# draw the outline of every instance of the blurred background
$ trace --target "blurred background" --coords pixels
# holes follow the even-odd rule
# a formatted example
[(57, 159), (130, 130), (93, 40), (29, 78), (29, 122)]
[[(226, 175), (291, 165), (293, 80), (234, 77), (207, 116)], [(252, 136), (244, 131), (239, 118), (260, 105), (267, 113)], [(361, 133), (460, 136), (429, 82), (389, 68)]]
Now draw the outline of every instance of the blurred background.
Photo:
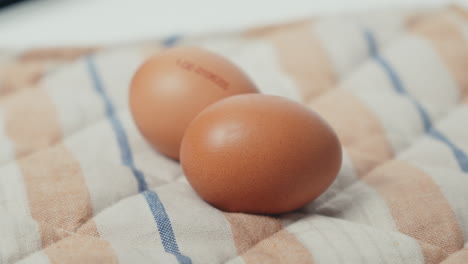
[[(96, 45), (137, 41), (167, 36), (171, 34), (194, 34), (242, 29), (248, 27), (282, 22), (314, 15), (334, 14), (355, 12), (370, 11), (378, 9), (399, 8), (432, 7), (452, 3), (468, 6), (468, 0), (314, 0), (292, 0), (282, 1), (260, 0), (238, 0), (234, 1), (202, 0), (191, 1), (183, 0), (67, 0), (26, 0), (0, 9), (0, 48), (26, 48), (50, 46), (75, 45)], [(0, 0), (1, 4), (12, 0)]]

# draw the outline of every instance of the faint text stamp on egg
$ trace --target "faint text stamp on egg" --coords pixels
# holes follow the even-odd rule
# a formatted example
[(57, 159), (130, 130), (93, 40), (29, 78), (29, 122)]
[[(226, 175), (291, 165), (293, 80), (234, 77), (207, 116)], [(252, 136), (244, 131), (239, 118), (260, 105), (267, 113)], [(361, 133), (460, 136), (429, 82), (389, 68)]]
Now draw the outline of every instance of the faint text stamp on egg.
[(229, 86), (229, 83), (224, 79), (218, 75), (211, 71), (210, 71), (202, 66), (190, 61), (183, 59), (177, 59), (176, 62), (177, 66), (184, 70), (197, 74), (216, 84), (218, 86), (224, 90), (227, 90)]

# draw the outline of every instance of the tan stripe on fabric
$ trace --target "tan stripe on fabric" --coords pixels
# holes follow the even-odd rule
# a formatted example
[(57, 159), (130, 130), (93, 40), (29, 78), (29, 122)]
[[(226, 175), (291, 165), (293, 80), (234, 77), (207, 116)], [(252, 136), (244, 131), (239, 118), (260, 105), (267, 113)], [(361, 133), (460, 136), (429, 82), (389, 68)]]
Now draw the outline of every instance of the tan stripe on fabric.
[(287, 31), (288, 28), (299, 26), (306, 23), (313, 23), (316, 21), (313, 19), (308, 18), (304, 19), (301, 19), (287, 23), (273, 24), (269, 24), (257, 27), (251, 28), (248, 29), (244, 31), (242, 35), (248, 38), (258, 38), (267, 35), (273, 34), (276, 32)]
[(306, 264), (313, 263), (312, 255), (297, 239), (294, 235), (284, 229), (262, 241), (242, 255), (243, 258), (246, 263), (289, 263)]
[(277, 218), (266, 216), (262, 216), (238, 213), (226, 213), (224, 214), (229, 223), (230, 223), (233, 237), (238, 254), (240, 255), (262, 240), (268, 237), (282, 229), (282, 226), (280, 222)]
[(56, 244), (49, 246), (45, 251), (52, 263), (118, 263), (118, 258), (114, 251), (110, 242), (102, 239), (99, 237), (99, 233), (96, 225), (93, 219), (90, 219), (87, 223), (82, 225), (75, 233), (69, 237), (65, 238)]
[(468, 95), (468, 44), (459, 28), (450, 20), (447, 13), (442, 13), (441, 15), (423, 16), (418, 19), (415, 19), (409, 26), (410, 30), (416, 34), (431, 41), (433, 46), (454, 76), (461, 90), (462, 95)]
[(438, 264), (440, 263), (450, 255), (444, 250), (438, 247), (419, 241), (418, 241), (420, 245), (421, 250), (424, 257), (424, 263), (427, 264)]
[(38, 89), (23, 93), (13, 100), (5, 103), (6, 129), (7, 133), (18, 151), (21, 154), (42, 148), (33, 154), (17, 160), (18, 166), (22, 172), (32, 217), (39, 223), (42, 242), (44, 247), (69, 234), (91, 217), (93, 211), (91, 206), (89, 193), (78, 162), (62, 143), (53, 147), (43, 148), (50, 144), (51, 140), (61, 138), (61, 129), (56, 111), (51, 100), (43, 89)]
[(35, 62), (25, 63), (13, 62), (9, 62), (4, 64), (0, 64), (0, 96), (10, 93), (17, 90), (33, 86), (40, 80), (45, 70), (45, 67), (43, 63)]
[(33, 151), (47, 147), (52, 143), (58, 141), (62, 136), (57, 114), (52, 102), (44, 89), (38, 88), (39, 89), (26, 90), (8, 97), (1, 102), (6, 112), (5, 116), (6, 120), (5, 129), (8, 136), (15, 145), (16, 156), (20, 157)]
[(352, 162), (358, 177), (363, 175), (383, 162), (390, 159), (393, 155), (393, 152), (384, 130), (377, 118), (360, 100), (348, 91), (340, 89), (336, 89), (313, 101), (309, 105), (312, 110), (316, 111), (333, 127), (339, 138), (341, 143), (345, 148)]
[(466, 248), (463, 249), (451, 255), (445, 260), (441, 263), (444, 264), (464, 264), (468, 263), (468, 249)]
[(329, 90), (335, 85), (337, 78), (332, 64), (326, 53), (318, 37), (314, 35), (312, 21), (297, 23), (286, 26), (254, 31), (247, 33), (247, 36), (268, 41), (274, 46), (277, 51), (281, 66), (286, 73), (291, 76), (302, 94), (303, 101), (307, 101)]
[(100, 238), (95, 222), (91, 218), (87, 223), (82, 225), (76, 232), (52, 245), (48, 246), (43, 252), (47, 255), (51, 263), (118, 263), (118, 259), (114, 251), (110, 242)]
[(457, 5), (451, 5), (450, 8), (450, 10), (456, 13), (462, 17), (463, 19), (468, 20), (468, 10), (461, 6)]
[[(276, 218), (268, 216), (264, 216), (235, 213), (225, 213), (226, 218), (230, 224), (234, 240), (238, 255), (241, 255), (246, 263), (265, 263), (266, 259), (262, 257), (272, 257), (276, 253), (275, 258), (284, 259), (289, 255), (295, 255), (298, 257), (293, 260), (303, 260), (312, 259), (309, 252), (296, 237), (283, 228), (281, 222)], [(274, 235), (275, 239), (268, 239)], [(262, 252), (268, 256), (262, 256)], [(303, 262), (307, 264), (312, 262)], [(296, 263), (303, 263), (301, 262), (293, 262)], [(284, 263), (280, 261), (279, 263)]]
[(17, 161), (23, 175), (25, 183), (32, 216), (38, 223), (40, 228), (43, 247), (44, 247), (68, 235), (75, 230), (86, 221), (91, 218), (93, 210), (90, 201), (90, 196), (79, 165), (78, 163), (64, 145), (60, 144), (52, 148), (38, 152), (32, 155)]
[(79, 227), (76, 231), (76, 233), (83, 235), (91, 236), (95, 236), (99, 237), (100, 235), (95, 222), (93, 218), (91, 218), (84, 224)]
[(428, 175), (419, 169), (403, 161), (394, 160), (371, 172), (364, 178), (365, 182), (377, 190), (384, 199), (389, 208), (393, 218), (399, 231), (426, 243), (442, 248), (448, 253), (453, 253), (463, 247), (463, 239), (462, 232), (450, 205), (439, 188)]
[(74, 234), (52, 245), (44, 250), (48, 257), (51, 264), (59, 264), (66, 263), (70, 264), (93, 263), (118, 263), (118, 260), (109, 242), (101, 239), (97, 237), (78, 234)]
[(18, 60), (23, 62), (36, 61), (61, 60), (68, 61), (76, 59), (80, 57), (94, 52), (99, 49), (96, 47), (65, 47), (61, 48), (48, 48), (34, 49), (28, 50), (24, 52), (18, 56)]

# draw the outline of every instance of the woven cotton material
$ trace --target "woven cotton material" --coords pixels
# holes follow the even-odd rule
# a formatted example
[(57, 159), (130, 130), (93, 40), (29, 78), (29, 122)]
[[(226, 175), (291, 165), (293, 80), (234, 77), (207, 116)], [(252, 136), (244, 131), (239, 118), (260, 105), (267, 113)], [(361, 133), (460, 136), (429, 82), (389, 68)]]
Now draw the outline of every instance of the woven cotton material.
[[(76, 48), (0, 52), (0, 263), (277, 263), (443, 263), (448, 264), (468, 262), (468, 12), (457, 6), (442, 9), (411, 12), (382, 12), (378, 14), (322, 18), (234, 33), (197, 37), (178, 36), (155, 42), (116, 47)], [(143, 59), (172, 45), (196, 45), (223, 54), (246, 71), (264, 93), (283, 96), (304, 104), (321, 114), (337, 132), (343, 147), (343, 164), (337, 179), (328, 191), (307, 206), (295, 212), (275, 217), (222, 212), (203, 202), (187, 183), (179, 164), (155, 152), (139, 134), (128, 110), (128, 91), (130, 78)]]

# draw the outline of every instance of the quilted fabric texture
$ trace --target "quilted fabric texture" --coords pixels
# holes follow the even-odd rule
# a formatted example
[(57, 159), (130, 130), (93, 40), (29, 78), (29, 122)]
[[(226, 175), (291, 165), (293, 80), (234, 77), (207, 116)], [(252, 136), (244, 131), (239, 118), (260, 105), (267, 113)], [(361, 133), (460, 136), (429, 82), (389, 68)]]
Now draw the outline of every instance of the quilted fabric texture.
[[(172, 37), (165, 40), (125, 46), (24, 51), (4, 51), (0, 53), (0, 263), (324, 263), (468, 263), (468, 12), (457, 6), (434, 10), (384, 12), (368, 15), (325, 17), (246, 31), (197, 37)], [(264, 93), (280, 95), (302, 103), (321, 114), (337, 132), (344, 148), (342, 169), (332, 187), (315, 201), (298, 211), (275, 217), (222, 212), (203, 202), (187, 183), (179, 164), (155, 152), (139, 134), (128, 111), (128, 84), (135, 70), (144, 59), (170, 45), (196, 45), (215, 51), (229, 58), (248, 73)]]

